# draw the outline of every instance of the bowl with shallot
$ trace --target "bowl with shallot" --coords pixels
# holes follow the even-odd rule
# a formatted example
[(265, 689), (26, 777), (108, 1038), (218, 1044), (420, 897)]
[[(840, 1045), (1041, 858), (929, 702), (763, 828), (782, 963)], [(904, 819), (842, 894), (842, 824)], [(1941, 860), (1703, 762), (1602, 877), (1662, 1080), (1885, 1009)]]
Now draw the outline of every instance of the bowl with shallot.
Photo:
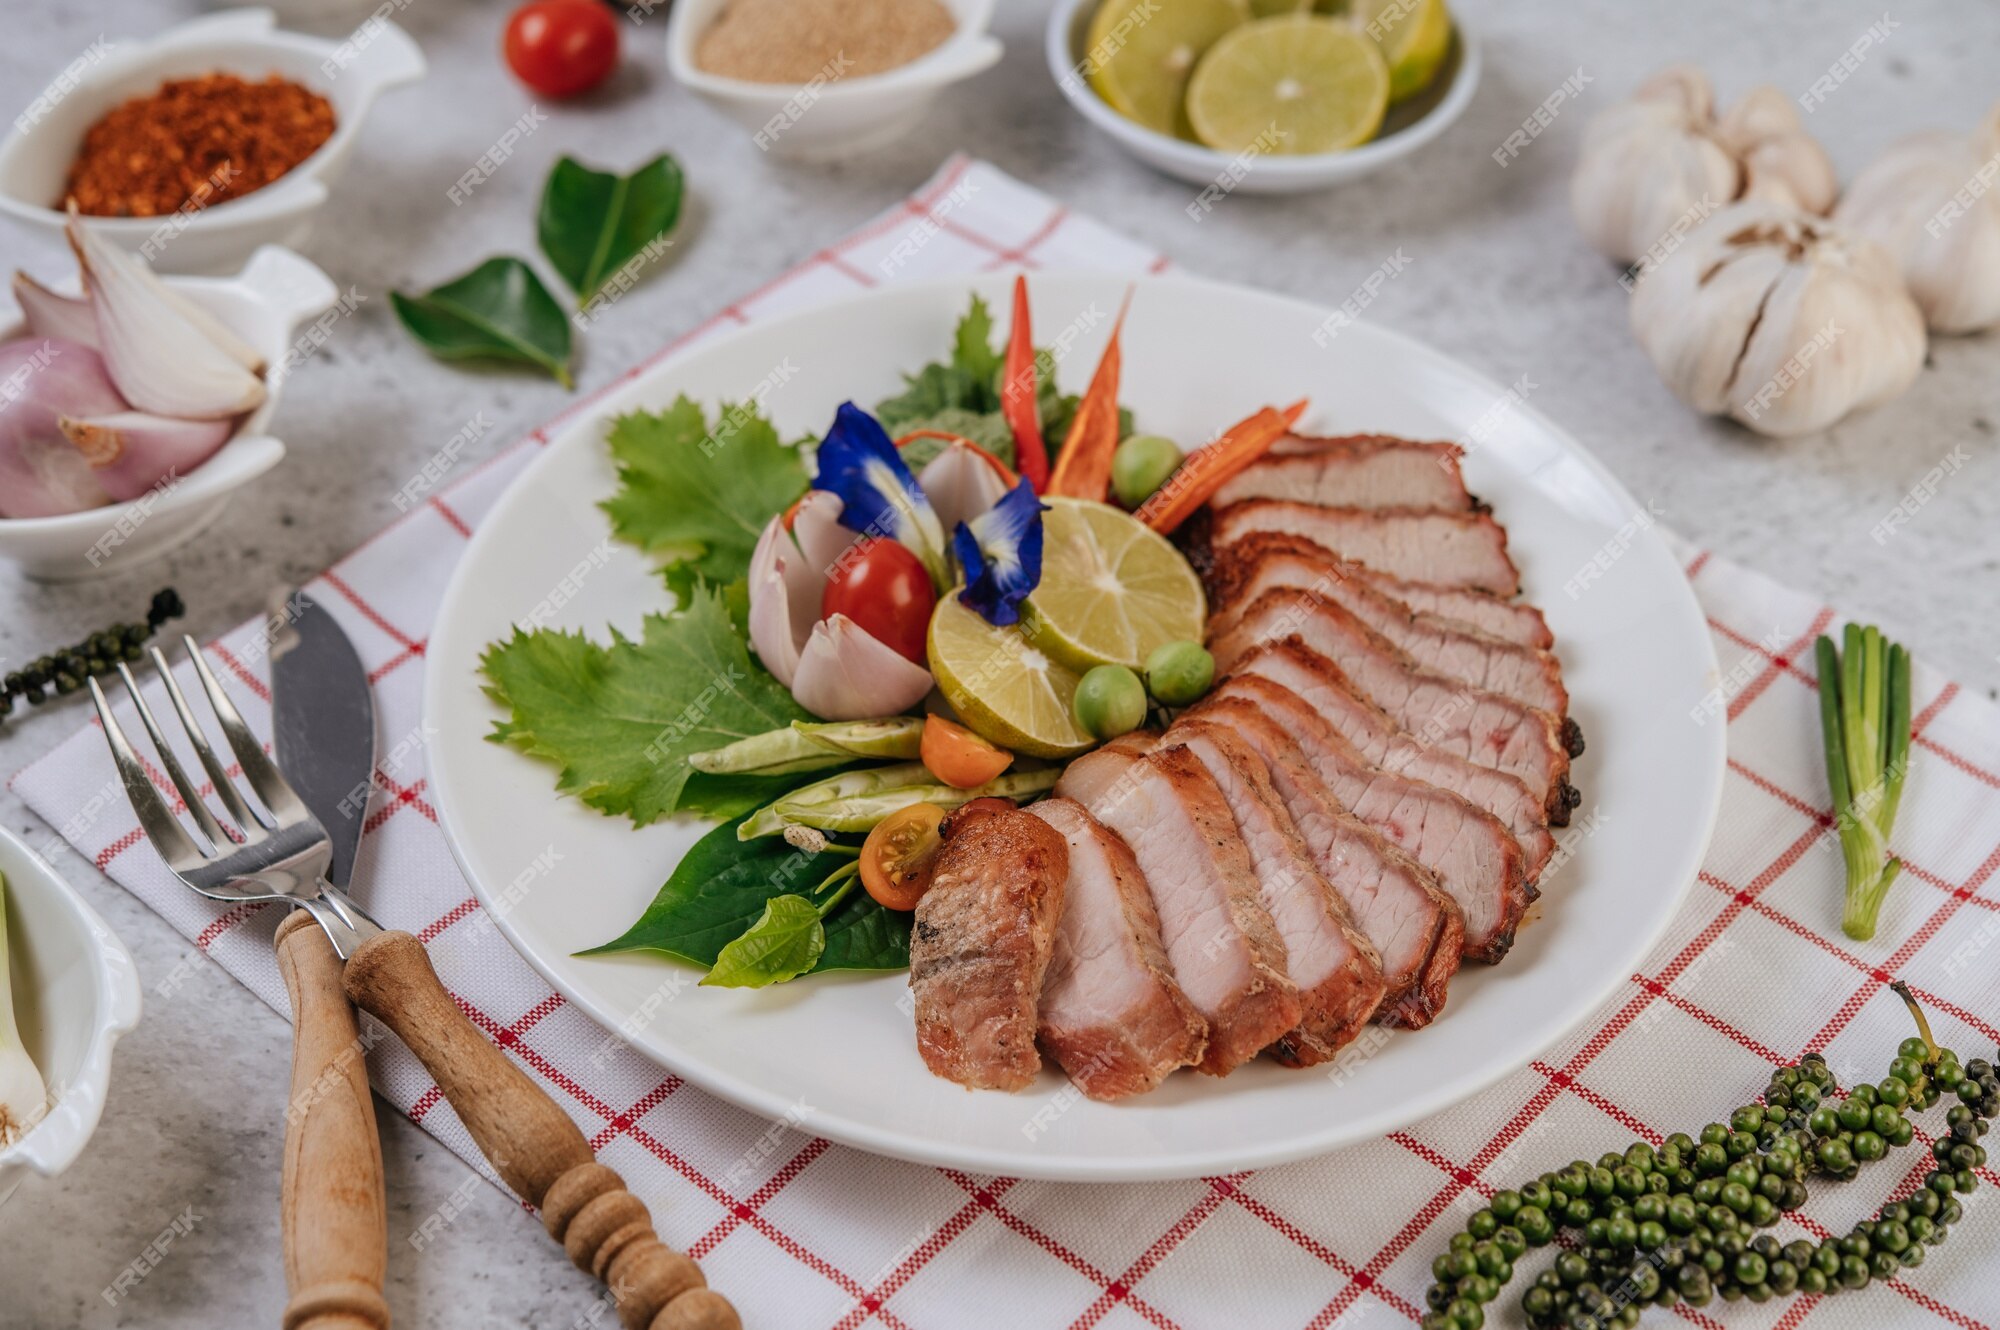
[(421, 77), (427, 65), (410, 35), (378, 15), (338, 40), (280, 30), (270, 9), (225, 10), (183, 23), (145, 41), (97, 41), (73, 58), (20, 113), (0, 147), (0, 214), (50, 238), (60, 237), (72, 199), (110, 241), (146, 257), (159, 272), (232, 273), (263, 244), (299, 245), (351, 158), (361, 126), (379, 94)]
[(233, 277), (157, 277), (143, 260), (78, 225), (72, 232), (83, 274), (64, 289), (16, 272), (11, 293), (22, 311), (17, 319), (0, 318), (0, 559), (39, 581), (75, 581), (133, 567), (192, 539), (219, 516), (234, 493), (281, 461), (285, 446), (268, 431), (287, 375), (317, 342), (300, 324), (353, 308), (321, 270), (289, 249), (266, 245)]
[(676, 0), (667, 33), (668, 68), (675, 80), (745, 128), (760, 151), (791, 160), (829, 160), (873, 150), (914, 129), (944, 89), (997, 64), (1003, 47), (988, 31), (994, 0), (871, 0), (849, 6), (814, 0), (760, 0)]

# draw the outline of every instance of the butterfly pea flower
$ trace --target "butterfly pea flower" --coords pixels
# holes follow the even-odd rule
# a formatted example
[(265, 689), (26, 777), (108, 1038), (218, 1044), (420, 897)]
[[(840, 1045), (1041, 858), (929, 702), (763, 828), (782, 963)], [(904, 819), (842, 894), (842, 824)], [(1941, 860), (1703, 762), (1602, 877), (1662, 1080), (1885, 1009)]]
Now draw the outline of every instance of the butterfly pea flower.
[(840, 524), (865, 536), (892, 537), (915, 553), (940, 591), (947, 583), (944, 530), (930, 502), (879, 421), (850, 401), (839, 406), (834, 423), (818, 447), (815, 489), (835, 494), (841, 501)]
[(1020, 621), (1019, 605), (1040, 582), (1044, 534), (1041, 513), (1047, 510), (1025, 478), (986, 513), (957, 524), (952, 545), (967, 584), (959, 594), (961, 601), (995, 626), (1008, 626)]

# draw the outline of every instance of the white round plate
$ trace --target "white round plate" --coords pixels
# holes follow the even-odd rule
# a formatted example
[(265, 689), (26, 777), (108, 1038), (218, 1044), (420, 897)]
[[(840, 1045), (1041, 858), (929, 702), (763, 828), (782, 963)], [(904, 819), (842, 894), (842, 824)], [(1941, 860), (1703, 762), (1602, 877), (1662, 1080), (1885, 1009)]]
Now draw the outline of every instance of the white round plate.
[[(865, 1150), (978, 1172), (1070, 1180), (1151, 1179), (1209, 1175), (1309, 1156), (1414, 1123), (1514, 1072), (1566, 1033), (1632, 973), (1691, 885), (1712, 830), (1724, 774), (1724, 725), (1693, 718), (1718, 676), (1710, 638), (1689, 586), (1644, 509), (1571, 437), (1486, 379), (1411, 340), (1362, 324), (1318, 336), (1328, 312), (1271, 294), (1179, 278), (1141, 279), (1125, 327), (1123, 396), (1145, 429), (1199, 441), (1264, 404), (1313, 397), (1304, 428), (1476, 440), (1465, 465), (1470, 485), (1507, 525), (1529, 596), (1547, 610), (1588, 750), (1574, 766), (1582, 798), (1565, 861), (1504, 964), (1461, 971), (1442, 1017), (1422, 1032), (1364, 1036), (1337, 1065), (1297, 1072), (1260, 1060), (1221, 1080), (1179, 1073), (1157, 1092), (1114, 1106), (1083, 1100), (1052, 1069), (1024, 1093), (969, 1092), (928, 1074), (917, 1055), (904, 975), (818, 976), (755, 992), (661, 986), (684, 968), (654, 956), (575, 957), (626, 930), (706, 824), (684, 818), (639, 830), (555, 794), (553, 769), (486, 741), (499, 710), (480, 692), (479, 652), (529, 615), (603, 639), (612, 624), (635, 636), (645, 613), (668, 608), (661, 584), (638, 554), (612, 544), (599, 504), (615, 487), (602, 436), (610, 418), (689, 395), (711, 410), (777, 382), (764, 403), (787, 438), (822, 431), (843, 399), (869, 404), (899, 389), (900, 373), (942, 356), (972, 290), (1004, 311), (1010, 274), (891, 289), (776, 319), (701, 346), (636, 378), (551, 442), (481, 525), (448, 593), (430, 648), (426, 689), (432, 781), (448, 837), (475, 891), (515, 946), (552, 985), (606, 1026), (637, 1025), (632, 1044), (679, 1075), (741, 1106)], [(1064, 360), (1065, 384), (1087, 380), (1128, 284), (1122, 277), (1036, 274), (1030, 281), (1039, 330), (1090, 325)], [(561, 859), (525, 892), (507, 888), (554, 845)]]

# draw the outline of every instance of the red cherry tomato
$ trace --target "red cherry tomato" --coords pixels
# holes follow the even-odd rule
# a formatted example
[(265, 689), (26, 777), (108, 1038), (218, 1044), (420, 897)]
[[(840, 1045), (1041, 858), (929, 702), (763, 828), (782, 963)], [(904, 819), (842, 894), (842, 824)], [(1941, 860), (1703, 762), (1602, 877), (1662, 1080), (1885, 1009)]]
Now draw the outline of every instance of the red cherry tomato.
[(620, 41), (617, 20), (601, 0), (532, 0), (514, 12), (505, 30), (504, 51), (508, 65), (519, 80), (538, 93), (555, 98), (574, 96), (601, 83), (617, 64)]
[(925, 663), (927, 629), (936, 599), (930, 577), (917, 557), (898, 541), (882, 538), (864, 538), (840, 559), (828, 580), (821, 608), (822, 619), (842, 614), (892, 650), (918, 664)]

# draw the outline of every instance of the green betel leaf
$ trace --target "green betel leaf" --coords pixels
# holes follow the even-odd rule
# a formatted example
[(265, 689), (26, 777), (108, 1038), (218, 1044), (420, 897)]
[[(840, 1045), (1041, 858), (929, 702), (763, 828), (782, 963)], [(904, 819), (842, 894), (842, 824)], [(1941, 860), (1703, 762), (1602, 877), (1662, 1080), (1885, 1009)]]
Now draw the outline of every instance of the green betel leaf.
[(603, 504), (617, 537), (664, 561), (670, 586), (680, 595), (691, 589), (692, 576), (727, 584), (745, 576), (760, 532), (772, 515), (782, 512), (808, 488), (806, 468), (797, 448), (782, 443), (773, 427), (752, 405), (723, 406), (712, 430), (699, 406), (683, 395), (663, 413), (634, 412), (613, 422), (608, 441), (619, 478), (619, 491)]
[(638, 642), (615, 634), (607, 647), (574, 632), (524, 631), (489, 647), (481, 661), (488, 695), (509, 712), (488, 737), (559, 766), (558, 789), (607, 814), (627, 816), (640, 827), (679, 810), (729, 817), (761, 805), (801, 782), (799, 777), (712, 776), (691, 773), (688, 756), (810, 717), (769, 673), (752, 661), (728, 610), (724, 590), (699, 585), (680, 613), (648, 616)]
[(767, 901), (760, 917), (744, 933), (724, 947), (707, 976), (700, 982), (706, 987), (759, 988), (791, 979), (809, 970), (826, 948), (825, 930), (816, 907), (804, 897), (784, 894)]
[[(784, 896), (805, 896), (848, 858), (837, 852), (812, 853), (795, 848), (779, 837), (738, 840), (738, 820), (718, 826), (688, 851), (641, 918), (620, 937), (581, 955), (653, 951), (703, 966), (716, 964), (726, 948), (759, 921), (768, 902)], [(822, 922), (824, 946), (809, 968), (816, 973), (837, 970), (894, 970), (907, 968), (911, 915), (889, 911), (857, 890), (833, 907)]]
[(532, 269), (515, 257), (495, 257), (458, 278), (419, 296), (392, 291), (391, 302), (401, 322), (430, 353), (445, 359), (493, 359), (533, 365), (547, 371), (567, 388), (573, 386), (570, 373), (571, 323)]
[(591, 169), (566, 156), (558, 160), (544, 187), (537, 232), (543, 250), (584, 306), (629, 265), (637, 266), (663, 249), (681, 211), (684, 187), (681, 169), (672, 157), (664, 154), (627, 176)]

